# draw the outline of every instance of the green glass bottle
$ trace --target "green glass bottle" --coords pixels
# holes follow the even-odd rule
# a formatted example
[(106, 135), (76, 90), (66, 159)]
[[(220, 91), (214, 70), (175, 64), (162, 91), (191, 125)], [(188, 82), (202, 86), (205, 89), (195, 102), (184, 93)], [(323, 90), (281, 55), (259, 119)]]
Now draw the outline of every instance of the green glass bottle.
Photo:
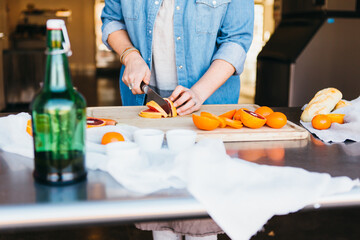
[(86, 120), (86, 103), (84, 97), (74, 89), (71, 79), (70, 74), (67, 55), (71, 55), (69, 39), (67, 33), (64, 21), (52, 19), (47, 21), (47, 57), (45, 77), (42, 89), (35, 97), (31, 104), (32, 120), (34, 142), (35, 158), (35, 163), (34, 178), (39, 182), (54, 185), (65, 185), (85, 179), (87, 174), (85, 164), (85, 142)]

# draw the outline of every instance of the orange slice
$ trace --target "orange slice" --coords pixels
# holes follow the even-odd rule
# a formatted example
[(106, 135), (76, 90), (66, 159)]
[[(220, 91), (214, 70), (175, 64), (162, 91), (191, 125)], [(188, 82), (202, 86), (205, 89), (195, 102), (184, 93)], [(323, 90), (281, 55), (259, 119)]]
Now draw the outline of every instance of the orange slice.
[(140, 117), (149, 118), (162, 118), (163, 114), (162, 116), (162, 113), (155, 111), (151, 109), (148, 109), (141, 111), (139, 114)]
[(238, 120), (234, 120), (224, 117), (223, 118), (224, 122), (225, 120), (226, 125), (234, 128), (239, 129), (243, 127), (243, 126), (242, 122)]
[(168, 117), (175, 117), (177, 116), (177, 112), (175, 107), (172, 101), (167, 98), (164, 98), (164, 101), (165, 99), (170, 107), (171, 111), (171, 112)]
[(235, 109), (230, 111), (229, 111), (223, 114), (219, 115), (219, 117), (224, 117), (229, 119), (233, 119), (234, 116), (237, 110)]
[(168, 117), (168, 115), (162, 107), (154, 101), (148, 101), (150, 102), (146, 103), (146, 106), (151, 110), (155, 112), (160, 112), (163, 118), (164, 116), (164, 118)]
[(87, 117), (87, 128), (98, 127), (106, 125), (106, 122), (104, 120), (97, 118), (91, 117)]
[(240, 110), (239, 116), (240, 114), (240, 119), (245, 126), (254, 129), (262, 127), (266, 122), (266, 118), (252, 111), (251, 111), (244, 109), (240, 109), (239, 112)]
[(334, 122), (341, 124), (345, 123), (344, 122), (344, 118), (345, 114), (337, 114), (331, 113), (333, 114), (326, 114), (326, 116), (328, 116), (331, 120), (332, 124)]
[(194, 125), (198, 128), (202, 130), (206, 130), (208, 131), (216, 129), (219, 125), (219, 121), (208, 117), (200, 116), (193, 114), (192, 113), (192, 117)]
[(201, 111), (200, 116), (208, 117), (216, 120), (219, 122), (219, 126), (220, 128), (224, 128), (226, 125), (225, 120), (222, 118), (214, 114), (207, 112), (202, 112)]

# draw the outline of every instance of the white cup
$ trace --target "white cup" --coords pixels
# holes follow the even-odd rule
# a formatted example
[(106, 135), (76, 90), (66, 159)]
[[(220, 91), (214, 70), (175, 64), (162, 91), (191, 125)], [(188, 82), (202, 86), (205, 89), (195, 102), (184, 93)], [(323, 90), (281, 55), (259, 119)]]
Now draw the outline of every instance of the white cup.
[(109, 158), (113, 159), (126, 160), (130, 160), (138, 157), (139, 155), (139, 147), (136, 143), (128, 141), (121, 141), (119, 142), (115, 142), (109, 143), (105, 145), (106, 149), (106, 152)]
[(166, 136), (168, 148), (173, 151), (175, 152), (179, 152), (184, 150), (194, 145), (195, 143), (196, 138), (197, 134), (196, 132), (192, 130), (182, 129), (173, 129), (175, 130), (170, 130), (166, 132)]
[(163, 142), (164, 136), (164, 132), (160, 130), (156, 129), (139, 129), (134, 132), (134, 138), (135, 142), (139, 145), (140, 149), (144, 151), (156, 151), (161, 149)]

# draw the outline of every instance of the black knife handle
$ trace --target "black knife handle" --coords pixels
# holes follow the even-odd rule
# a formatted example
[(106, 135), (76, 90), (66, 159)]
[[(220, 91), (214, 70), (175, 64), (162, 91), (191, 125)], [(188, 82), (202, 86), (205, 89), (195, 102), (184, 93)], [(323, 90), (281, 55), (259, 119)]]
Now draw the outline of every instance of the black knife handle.
[(142, 81), (140, 85), (140, 87), (143, 91), (146, 95), (148, 91), (148, 85), (144, 84), (146, 83)]

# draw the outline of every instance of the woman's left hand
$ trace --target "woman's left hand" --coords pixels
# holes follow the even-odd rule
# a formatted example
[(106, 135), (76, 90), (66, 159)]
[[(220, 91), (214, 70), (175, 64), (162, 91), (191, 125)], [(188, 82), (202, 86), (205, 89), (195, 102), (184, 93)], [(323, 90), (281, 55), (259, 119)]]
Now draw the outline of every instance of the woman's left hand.
[(204, 99), (203, 101), (197, 92), (196, 94), (196, 91), (187, 88), (180, 85), (178, 85), (173, 92), (169, 99), (174, 102), (174, 105), (177, 109), (177, 113), (180, 115), (186, 115), (198, 110), (199, 110), (204, 101)]

